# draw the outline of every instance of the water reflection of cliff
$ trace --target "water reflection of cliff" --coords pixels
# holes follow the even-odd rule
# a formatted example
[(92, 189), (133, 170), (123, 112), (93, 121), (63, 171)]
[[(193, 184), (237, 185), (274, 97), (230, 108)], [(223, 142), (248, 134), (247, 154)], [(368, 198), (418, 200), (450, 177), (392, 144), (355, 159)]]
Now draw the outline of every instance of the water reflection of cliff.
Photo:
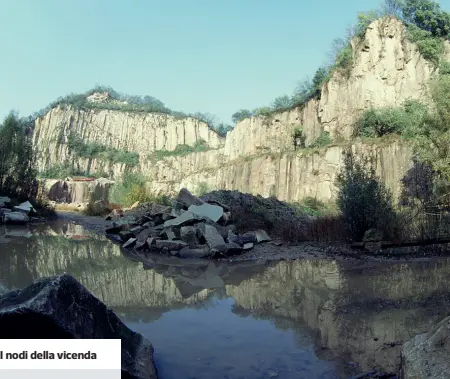
[(73, 275), (97, 297), (113, 308), (118, 307), (173, 307), (177, 305), (186, 305), (199, 302), (207, 298), (209, 291), (202, 289), (188, 296), (182, 294), (174, 281), (155, 271), (144, 269), (142, 263), (133, 262), (127, 259), (121, 254), (120, 247), (112, 243), (104, 237), (88, 232), (78, 225), (63, 223), (57, 223), (50, 226), (41, 226), (31, 230), (31, 236), (23, 237), (28, 231), (22, 228), (0, 228), (0, 235), (10, 239), (9, 243), (0, 244), (0, 282), (8, 288), (22, 288), (40, 277), (54, 275), (66, 272)]
[(150, 256), (134, 256), (135, 261), (125, 258), (118, 247), (103, 237), (87, 232), (82, 228), (73, 224), (59, 223), (52, 226), (43, 226), (28, 233), (22, 229), (0, 229), (0, 238), (11, 238), (10, 243), (0, 243), (0, 283), (9, 288), (23, 287), (39, 277), (67, 272), (73, 275), (95, 295), (127, 319), (153, 320), (169, 309), (204, 306), (211, 295), (233, 297), (235, 301), (234, 313), (244, 316), (250, 315), (272, 320), (277, 327), (298, 330), (307, 326), (315, 331), (318, 356), (342, 356), (349, 361), (359, 362), (365, 371), (375, 367), (395, 371), (399, 362), (399, 344), (424, 331), (437, 321), (450, 313), (450, 260), (401, 264), (386, 264), (363, 268), (345, 267), (334, 261), (286, 261), (268, 264), (252, 262), (231, 264), (173, 259)]
[(318, 347), (318, 354), (324, 353), (321, 348), (331, 349), (332, 355), (344, 357), (351, 361), (359, 362), (364, 370), (370, 370), (373, 366), (393, 371), (398, 369), (400, 343), (425, 330), (450, 312), (449, 299), (449, 289), (450, 260), (443, 260), (436, 262), (386, 265), (371, 268), (343, 270), (337, 263), (329, 261), (311, 261), (281, 262), (275, 267), (268, 268), (263, 274), (254, 276), (237, 286), (226, 286), (227, 294), (235, 298), (237, 314), (245, 310), (269, 319), (275, 316), (283, 316), (307, 325), (316, 330), (320, 340)]

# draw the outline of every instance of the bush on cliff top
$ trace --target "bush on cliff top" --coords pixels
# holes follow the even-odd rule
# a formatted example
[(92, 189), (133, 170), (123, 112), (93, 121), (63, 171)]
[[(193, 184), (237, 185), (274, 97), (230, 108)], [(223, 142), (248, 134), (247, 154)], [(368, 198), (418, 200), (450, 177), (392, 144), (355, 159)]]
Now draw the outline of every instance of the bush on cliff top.
[[(71, 105), (79, 109), (99, 109), (114, 110), (126, 112), (151, 113), (159, 113), (171, 115), (178, 118), (185, 118), (190, 117), (206, 123), (209, 127), (221, 136), (225, 136), (228, 131), (232, 129), (231, 125), (220, 123), (216, 117), (210, 114), (198, 112), (194, 113), (186, 113), (172, 110), (166, 107), (163, 102), (151, 96), (142, 96), (122, 94), (107, 86), (97, 86), (92, 89), (82, 94), (77, 94), (73, 93), (59, 98), (43, 109), (34, 114), (29, 118), (32, 120), (43, 116), (52, 109), (60, 105)], [(110, 95), (110, 100), (106, 102), (91, 102), (86, 99), (94, 93), (101, 93), (106, 92)]]

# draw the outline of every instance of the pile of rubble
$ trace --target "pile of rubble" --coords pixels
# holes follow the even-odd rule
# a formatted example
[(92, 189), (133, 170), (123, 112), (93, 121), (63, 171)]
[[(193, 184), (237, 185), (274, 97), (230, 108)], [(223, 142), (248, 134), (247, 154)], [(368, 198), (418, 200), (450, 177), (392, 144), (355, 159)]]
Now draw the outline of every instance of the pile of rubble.
[(124, 244), (123, 248), (138, 251), (145, 251), (187, 258), (217, 258), (238, 255), (253, 248), (254, 244), (272, 240), (263, 229), (239, 235), (235, 233), (236, 229), (234, 225), (230, 225), (231, 212), (228, 207), (215, 201), (206, 202), (195, 196), (186, 189), (182, 189), (172, 203), (172, 207), (153, 204), (136, 208), (128, 212), (115, 210), (105, 218), (112, 223), (106, 227), (106, 233), (110, 238)]
[(36, 212), (33, 205), (28, 201), (22, 203), (16, 206), (13, 206), (9, 197), (2, 196), (0, 199), (0, 223), (9, 224), (20, 224), (18, 225), (27, 224), (30, 220), (29, 215)]

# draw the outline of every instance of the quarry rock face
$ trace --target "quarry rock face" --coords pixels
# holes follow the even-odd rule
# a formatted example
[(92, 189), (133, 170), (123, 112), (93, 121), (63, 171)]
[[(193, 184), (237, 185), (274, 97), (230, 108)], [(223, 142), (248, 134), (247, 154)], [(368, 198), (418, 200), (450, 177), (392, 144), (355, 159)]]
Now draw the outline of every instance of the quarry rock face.
[[(200, 187), (211, 189), (231, 189), (266, 196), (274, 196), (287, 201), (297, 201), (309, 195), (323, 201), (332, 200), (335, 196), (334, 180), (342, 162), (342, 146), (334, 145), (313, 152), (294, 150), (292, 135), (295, 128), (302, 127), (308, 145), (323, 132), (328, 132), (334, 140), (349, 139), (354, 121), (367, 109), (389, 106), (400, 106), (407, 98), (428, 101), (428, 82), (437, 69), (421, 56), (416, 45), (408, 41), (405, 26), (394, 18), (378, 19), (370, 24), (363, 38), (353, 40), (353, 63), (348, 72), (336, 71), (323, 87), (320, 99), (313, 99), (302, 106), (266, 117), (254, 117), (242, 120), (225, 138), (219, 136), (204, 123), (192, 118), (181, 119), (162, 114), (136, 113), (107, 110), (82, 110), (67, 106), (58, 106), (43, 117), (36, 120), (33, 141), (39, 157), (38, 162), (39, 169), (43, 170), (65, 161), (74, 162), (79, 171), (109, 172), (114, 179), (120, 178), (127, 167), (120, 163), (112, 164), (100, 159), (75, 157), (68, 149), (67, 139), (70, 132), (74, 132), (86, 143), (98, 143), (115, 149), (139, 153), (139, 164), (132, 169), (152, 178), (147, 190), (154, 194), (176, 194), (183, 186), (195, 192)], [(398, 140), (376, 146), (355, 142), (353, 150), (376, 156), (378, 174), (395, 194), (399, 191), (399, 181), (411, 166), (411, 149)], [(179, 156), (167, 156), (157, 160), (152, 154), (156, 151), (163, 150), (173, 151), (179, 144), (192, 146), (203, 140), (210, 150)], [(447, 43), (447, 57), (450, 58), (450, 49)], [(100, 93), (96, 101), (101, 101)]]
[(51, 201), (58, 203), (74, 203), (83, 204), (94, 203), (100, 200), (107, 200), (109, 196), (109, 192), (114, 182), (110, 180), (102, 178), (89, 181), (83, 181), (71, 180), (71, 178), (67, 178), (62, 180), (50, 179), (40, 181), (40, 191)]

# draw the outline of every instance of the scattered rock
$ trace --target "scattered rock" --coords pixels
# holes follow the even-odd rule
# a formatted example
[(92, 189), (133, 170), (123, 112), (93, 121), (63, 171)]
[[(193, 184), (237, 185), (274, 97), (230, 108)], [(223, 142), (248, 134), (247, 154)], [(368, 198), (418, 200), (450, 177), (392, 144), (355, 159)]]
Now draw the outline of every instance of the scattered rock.
[(154, 246), (156, 239), (157, 238), (151, 237), (149, 238), (147, 238), (146, 242), (149, 249), (152, 249), (153, 245)]
[(204, 218), (200, 216), (193, 214), (192, 212), (186, 211), (180, 216), (174, 219), (170, 220), (164, 222), (164, 227), (175, 226), (191, 225), (199, 221), (205, 220), (204, 219)]
[(17, 206), (15, 206), (13, 207), (13, 211), (23, 212), (24, 213), (28, 215), (31, 212), (35, 212), (35, 210), (32, 204), (28, 201), (26, 201)]
[(180, 239), (188, 243), (190, 247), (191, 246), (199, 245), (199, 241), (197, 237), (197, 231), (196, 227), (192, 226), (184, 226), (180, 228)]
[(178, 251), (188, 246), (185, 242), (178, 240), (156, 240), (155, 244), (158, 249), (166, 248), (170, 250), (171, 251)]
[(165, 239), (172, 240), (178, 239), (176, 233), (170, 228), (167, 229), (164, 229), (160, 234), (161, 237)]
[(363, 238), (363, 242), (381, 242), (383, 238), (383, 232), (379, 230), (373, 228), (366, 231)]
[(110, 221), (116, 221), (120, 219), (124, 214), (122, 210), (118, 209), (113, 209), (105, 218), (105, 220)]
[(129, 240), (129, 239), (134, 237), (134, 234), (130, 231), (121, 231), (118, 233), (121, 240), (125, 242)]
[(21, 225), (27, 224), (30, 220), (27, 214), (26, 214), (22, 212), (6, 212), (2, 214), (2, 222), (6, 224)]
[(148, 251), (179, 256), (183, 258), (193, 258), (220, 257), (237, 255), (252, 249), (256, 243), (263, 242), (271, 240), (265, 231), (261, 229), (241, 235), (235, 233), (236, 228), (234, 224), (227, 225), (230, 215), (227, 207), (216, 201), (204, 202), (183, 188), (179, 194), (177, 199), (172, 202), (173, 208), (154, 204), (140, 204), (138, 208), (125, 213), (117, 211), (111, 213), (107, 218), (116, 219), (106, 229), (106, 234), (116, 241), (118, 237), (124, 243), (123, 248), (133, 248), (137, 251)]
[(208, 246), (204, 245), (205, 246), (200, 246), (195, 248), (187, 247), (186, 247), (181, 250), (180, 250), (178, 255), (182, 258), (201, 258), (212, 257), (213, 253)]
[(9, 197), (1, 196), (0, 197), (0, 208), (3, 207), (9, 207), (11, 203), (11, 199)]
[(10, 292), (0, 297), (0, 339), (62, 339), (67, 338), (74, 339), (122, 339), (122, 377), (133, 379), (157, 379), (157, 374), (153, 360), (153, 348), (150, 342), (139, 334), (134, 332), (124, 325), (116, 315), (71, 276), (65, 274), (60, 276), (45, 278), (35, 282), (24, 289)]
[(176, 200), (183, 204), (187, 207), (189, 207), (192, 205), (200, 205), (204, 204), (204, 201), (194, 195), (189, 191), (185, 188), (184, 188), (182, 189), (181, 189)]
[(137, 238), (130, 238), (123, 246), (124, 248), (131, 247), (136, 244)]
[(125, 210), (131, 210), (137, 208), (139, 205), (139, 201), (137, 201), (130, 206), (131, 207), (125, 208), (123, 209)]
[(192, 212), (192, 213), (197, 215), (206, 217), (214, 222), (218, 221), (222, 218), (223, 214), (223, 208), (219, 206), (215, 205), (207, 204), (206, 203), (199, 206), (197, 205), (193, 205), (189, 206), (188, 211)]
[(246, 242), (243, 246), (243, 250), (245, 251), (250, 250), (254, 247), (254, 244), (251, 242), (247, 243)]
[(229, 256), (241, 254), (243, 250), (243, 248), (239, 245), (235, 243), (231, 242), (230, 242), (226, 244), (226, 255)]
[(256, 238), (256, 242), (259, 243), (264, 242), (271, 241), (271, 239), (265, 231), (261, 229), (255, 231), (247, 233), (244, 234), (244, 238), (246, 236), (255, 236)]
[(136, 226), (131, 228), (130, 227), (129, 231), (134, 234), (136, 234), (140, 233), (143, 229), (143, 227), (141, 226)]
[(221, 235), (217, 230), (217, 229), (210, 225), (205, 224), (201, 224), (199, 230), (202, 235), (205, 239), (208, 246), (212, 249), (214, 249), (224, 253), (226, 252), (225, 243), (225, 241)]

